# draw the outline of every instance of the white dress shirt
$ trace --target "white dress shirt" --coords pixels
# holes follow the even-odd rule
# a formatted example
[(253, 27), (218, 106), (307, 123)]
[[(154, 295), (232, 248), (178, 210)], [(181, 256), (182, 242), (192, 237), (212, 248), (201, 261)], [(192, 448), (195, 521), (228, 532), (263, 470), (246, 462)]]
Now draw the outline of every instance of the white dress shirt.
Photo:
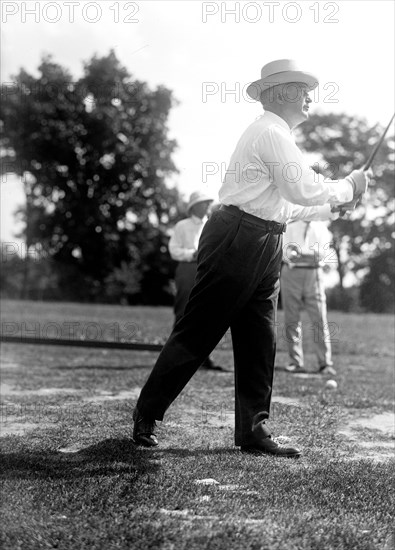
[(267, 111), (249, 126), (241, 137), (232, 156), (219, 193), (219, 199), (222, 204), (236, 206), (242, 210), (263, 219), (285, 223), (292, 219), (324, 220), (331, 217), (330, 206), (351, 201), (353, 196), (352, 184), (346, 180), (327, 180), (321, 175), (315, 173), (308, 165), (296, 143), (288, 124), (276, 114)]
[(197, 249), (200, 237), (204, 226), (207, 220), (207, 215), (202, 219), (192, 214), (189, 218), (182, 220), (175, 225), (174, 230), (169, 242), (169, 251), (172, 258), (177, 261), (184, 261), (189, 262), (193, 260), (193, 256)]

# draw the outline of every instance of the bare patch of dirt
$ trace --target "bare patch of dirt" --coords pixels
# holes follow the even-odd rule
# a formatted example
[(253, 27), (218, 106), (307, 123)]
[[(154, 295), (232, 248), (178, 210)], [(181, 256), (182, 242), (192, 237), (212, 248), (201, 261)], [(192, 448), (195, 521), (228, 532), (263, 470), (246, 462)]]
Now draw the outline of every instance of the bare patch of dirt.
[[(388, 441), (388, 436), (395, 438), (394, 428), (395, 424), (395, 414), (390, 412), (386, 412), (368, 417), (360, 417), (352, 419), (344, 425), (342, 429), (337, 432), (345, 437), (355, 445), (355, 450), (349, 458), (349, 460), (354, 460), (367, 459), (376, 462), (382, 462), (395, 459), (395, 441)], [(364, 439), (363, 430), (369, 430), (374, 439)]]

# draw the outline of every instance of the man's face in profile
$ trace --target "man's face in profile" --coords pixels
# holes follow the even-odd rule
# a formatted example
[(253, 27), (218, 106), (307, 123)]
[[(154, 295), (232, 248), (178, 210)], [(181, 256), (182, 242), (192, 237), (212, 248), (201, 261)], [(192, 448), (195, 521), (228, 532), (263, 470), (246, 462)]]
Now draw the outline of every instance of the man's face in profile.
[(300, 117), (301, 121), (306, 120), (309, 115), (309, 105), (312, 101), (309, 95), (309, 91), (307, 85), (303, 83), (288, 83), (283, 85), (282, 94), (283, 100), (287, 103), (288, 109), (293, 111), (295, 116)]

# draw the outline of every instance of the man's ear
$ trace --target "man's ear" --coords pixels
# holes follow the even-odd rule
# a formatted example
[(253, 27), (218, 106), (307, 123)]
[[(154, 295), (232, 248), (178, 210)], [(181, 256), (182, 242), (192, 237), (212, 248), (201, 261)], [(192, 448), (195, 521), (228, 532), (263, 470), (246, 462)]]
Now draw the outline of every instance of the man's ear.
[(275, 99), (278, 104), (284, 104), (285, 102), (283, 96), (281, 92), (277, 92), (276, 95)]

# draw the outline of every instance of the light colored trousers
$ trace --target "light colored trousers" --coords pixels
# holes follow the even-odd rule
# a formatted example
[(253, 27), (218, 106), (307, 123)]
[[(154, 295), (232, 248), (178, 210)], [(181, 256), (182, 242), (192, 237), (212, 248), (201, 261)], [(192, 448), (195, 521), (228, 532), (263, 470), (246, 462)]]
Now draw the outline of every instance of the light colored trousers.
[(332, 365), (330, 334), (327, 318), (326, 298), (321, 269), (299, 268), (290, 268), (284, 263), (281, 274), (281, 296), (284, 313), (285, 335), (291, 364), (302, 367), (304, 366), (301, 314), (301, 310), (305, 309), (311, 321), (310, 329), (313, 333), (314, 347), (320, 368)]

